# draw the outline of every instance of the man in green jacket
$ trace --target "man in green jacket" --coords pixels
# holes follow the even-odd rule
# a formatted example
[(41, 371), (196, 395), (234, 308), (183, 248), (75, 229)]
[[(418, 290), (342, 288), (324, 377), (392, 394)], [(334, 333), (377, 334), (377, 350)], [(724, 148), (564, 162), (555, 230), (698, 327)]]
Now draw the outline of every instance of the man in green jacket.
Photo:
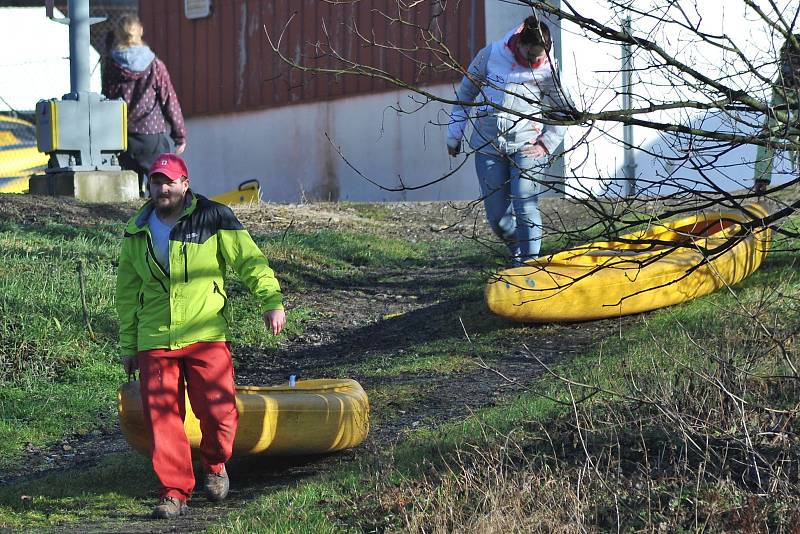
[(199, 419), (202, 435), (200, 454), (205, 474), (205, 495), (214, 502), (224, 499), (230, 486), (224, 463), (230, 458), (238, 421), (232, 361), (229, 345), (230, 306), (224, 288), (224, 275), (229, 264), (261, 304), (267, 329), (277, 336), (286, 323), (279, 284), (264, 255), (230, 209), (190, 191), (187, 166), (179, 156), (167, 153), (157, 157), (149, 171), (149, 190), (151, 198), (128, 222), (123, 241), (117, 277), (117, 307), (120, 323), (120, 343), (125, 371), (130, 374), (138, 367), (145, 422), (152, 435), (152, 465), (162, 487), (160, 501), (153, 511), (155, 518), (173, 518), (184, 514), (195, 484), (190, 447), (183, 426), (185, 411), (184, 390), (188, 393), (192, 409)]

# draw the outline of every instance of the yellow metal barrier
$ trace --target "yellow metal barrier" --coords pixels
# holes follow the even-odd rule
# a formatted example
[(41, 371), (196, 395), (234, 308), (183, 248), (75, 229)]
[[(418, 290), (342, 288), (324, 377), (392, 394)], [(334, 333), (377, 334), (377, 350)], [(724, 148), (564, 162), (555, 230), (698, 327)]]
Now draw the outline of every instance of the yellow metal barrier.
[(47, 155), (38, 151), (36, 144), (35, 126), (30, 122), (14, 117), (0, 115), (0, 193), (20, 193), (28, 190), (28, 180), (31, 175), (46, 168), (48, 159)]

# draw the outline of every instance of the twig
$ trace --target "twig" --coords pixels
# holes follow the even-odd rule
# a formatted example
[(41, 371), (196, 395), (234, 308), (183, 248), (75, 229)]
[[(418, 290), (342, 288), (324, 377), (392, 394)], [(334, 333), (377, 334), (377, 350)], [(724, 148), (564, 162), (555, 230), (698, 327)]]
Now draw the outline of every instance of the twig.
[(282, 235), (281, 241), (281, 245), (285, 247), (285, 243), (287, 236), (288, 232), (291, 230), (295, 222), (295, 219), (293, 218), (285, 229)]
[(91, 340), (96, 341), (96, 337), (90, 324), (89, 313), (86, 297), (84, 277), (83, 263), (80, 259), (76, 264), (76, 269), (78, 276), (81, 302), (84, 322)]
[(473, 343), (466, 329), (461, 316), (458, 317), (466, 338), (470, 345), (473, 356), (477, 361), (477, 365), (481, 368), (493, 372), (509, 383), (517, 383), (517, 378), (509, 378), (500, 371), (488, 365), (482, 357), (478, 355)]

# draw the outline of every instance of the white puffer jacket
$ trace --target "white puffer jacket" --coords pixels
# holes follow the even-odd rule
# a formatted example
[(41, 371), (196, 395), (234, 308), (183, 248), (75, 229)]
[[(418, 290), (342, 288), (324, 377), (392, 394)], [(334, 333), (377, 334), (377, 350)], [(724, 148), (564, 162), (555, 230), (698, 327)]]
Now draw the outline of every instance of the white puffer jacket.
[(556, 150), (567, 130), (567, 126), (549, 125), (536, 121), (536, 117), (560, 118), (556, 112), (570, 109), (572, 105), (564, 89), (557, 84), (553, 76), (558, 66), (546, 59), (540, 67), (532, 68), (518, 64), (507, 43), (512, 36), (522, 30), (521, 26), (509, 32), (501, 39), (488, 45), (477, 54), (468, 68), (469, 75), (463, 78), (456, 92), (456, 99), (463, 103), (476, 102), (478, 108), (458, 104), (453, 106), (448, 131), (448, 146), (455, 147), (461, 141), (467, 124), (474, 119), (474, 127), (470, 142), (471, 148), (482, 152), (512, 154), (526, 145), (541, 141), (551, 154)]

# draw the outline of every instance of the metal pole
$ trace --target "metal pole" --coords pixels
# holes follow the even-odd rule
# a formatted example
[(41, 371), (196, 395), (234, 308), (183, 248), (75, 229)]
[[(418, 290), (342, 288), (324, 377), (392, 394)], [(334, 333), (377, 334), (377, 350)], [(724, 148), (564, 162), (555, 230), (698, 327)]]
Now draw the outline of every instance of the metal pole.
[(90, 31), (89, 0), (69, 0), (68, 5), (69, 29), (70, 76), (71, 93), (90, 92)]
[[(633, 132), (633, 126), (629, 124), (624, 124), (623, 129), (624, 154), (623, 171), (625, 180), (623, 192), (624, 196), (633, 196), (636, 192), (636, 166), (633, 148), (634, 139)], [(630, 44), (622, 44), (622, 98), (623, 109), (628, 110), (632, 108), (632, 70), (633, 66), (632, 55), (632, 50)], [(625, 20), (623, 26), (626, 33), (631, 34), (631, 20), (629, 16)]]
[[(557, 184), (555, 196), (559, 197), (563, 197), (565, 193), (566, 170), (565, 161), (565, 157), (563, 153), (564, 147), (564, 141), (555, 150), (559, 157), (555, 157), (547, 172)], [(552, 19), (550, 26), (553, 39), (553, 57), (555, 58), (558, 68), (558, 77), (560, 81), (563, 75), (562, 56), (562, 45), (561, 40), (562, 36), (561, 27), (561, 21), (557, 19)], [(561, 9), (561, 0), (549, 0), (549, 4), (556, 8)]]

